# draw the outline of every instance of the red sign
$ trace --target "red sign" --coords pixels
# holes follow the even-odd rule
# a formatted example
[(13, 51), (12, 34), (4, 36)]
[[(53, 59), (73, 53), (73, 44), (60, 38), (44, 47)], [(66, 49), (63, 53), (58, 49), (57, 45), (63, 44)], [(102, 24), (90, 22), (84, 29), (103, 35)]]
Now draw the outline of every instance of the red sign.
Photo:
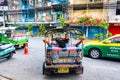
[(113, 34), (111, 35), (120, 34), (120, 23), (110, 23), (109, 30), (110, 34), (111, 33)]

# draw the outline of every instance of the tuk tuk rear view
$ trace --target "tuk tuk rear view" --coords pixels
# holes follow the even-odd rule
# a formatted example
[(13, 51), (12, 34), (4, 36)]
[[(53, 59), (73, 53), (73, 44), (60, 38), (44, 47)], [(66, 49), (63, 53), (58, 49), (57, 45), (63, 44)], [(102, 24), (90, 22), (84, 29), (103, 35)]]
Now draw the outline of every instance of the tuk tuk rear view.
[(45, 44), (45, 61), (43, 63), (43, 73), (44, 75), (48, 75), (54, 73), (56, 74), (61, 73), (77, 73), (81, 74), (83, 73), (82, 58), (83, 57), (82, 52), (82, 41), (83, 41), (82, 37), (83, 35), (81, 31), (76, 29), (68, 28), (64, 29), (66, 28), (56, 28), (49, 30), (45, 35), (45, 39), (43, 40)]

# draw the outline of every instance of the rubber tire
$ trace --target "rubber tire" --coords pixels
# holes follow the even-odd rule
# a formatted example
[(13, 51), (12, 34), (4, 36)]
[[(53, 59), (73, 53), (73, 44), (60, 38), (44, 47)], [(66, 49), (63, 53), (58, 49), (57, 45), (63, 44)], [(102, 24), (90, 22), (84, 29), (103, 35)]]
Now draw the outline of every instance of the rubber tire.
[(82, 73), (76, 72), (76, 74), (79, 74), (77, 75), (82, 74), (83, 74), (84, 70), (84, 68), (85, 67), (81, 66), (82, 70)]
[(43, 62), (42, 74), (45, 74), (45, 62)]
[(9, 56), (6, 58), (8, 59), (12, 58), (13, 54), (12, 51)]
[(94, 59), (96, 59), (101, 58), (102, 54), (101, 56), (101, 51), (100, 50), (96, 48), (93, 48), (89, 50), (89, 56)]

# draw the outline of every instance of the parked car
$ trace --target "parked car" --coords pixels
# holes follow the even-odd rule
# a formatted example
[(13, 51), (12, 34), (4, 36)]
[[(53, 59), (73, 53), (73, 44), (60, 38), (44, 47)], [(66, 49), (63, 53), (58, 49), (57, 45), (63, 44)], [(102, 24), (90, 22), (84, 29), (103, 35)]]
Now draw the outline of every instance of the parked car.
[(1, 43), (0, 41), (0, 59), (6, 58), (9, 59), (12, 57), (15, 52), (15, 48), (13, 44), (9, 43)]
[(104, 40), (98, 41), (100, 40), (96, 41), (98, 40), (94, 41), (88, 41), (84, 42), (83, 50), (83, 54), (95, 59), (104, 57), (115, 58), (120, 59), (120, 34), (118, 34), (113, 36), (112, 36)]

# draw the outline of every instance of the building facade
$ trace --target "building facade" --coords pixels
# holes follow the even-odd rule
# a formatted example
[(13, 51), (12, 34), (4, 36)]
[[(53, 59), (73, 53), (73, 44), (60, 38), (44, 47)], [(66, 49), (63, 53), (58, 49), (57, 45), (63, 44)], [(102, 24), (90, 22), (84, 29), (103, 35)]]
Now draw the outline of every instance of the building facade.
[[(25, 24), (32, 23), (37, 30), (37, 28), (36, 26), (42, 23), (48, 25), (48, 27), (52, 25), (59, 25), (60, 22), (58, 18), (62, 15), (64, 16), (65, 20), (73, 20), (73, 22), (76, 22), (77, 19), (81, 17), (86, 15), (88, 16), (102, 20), (105, 20), (109, 22), (110, 23), (109, 32), (110, 32), (114, 35), (120, 33), (119, 31), (120, 23), (120, 10), (119, 3), (120, 5), (120, 0), (2, 0), (8, 2), (7, 7), (9, 8), (3, 11), (3, 9), (0, 9), (0, 18), (1, 18), (0, 20), (4, 20), (5, 21), (8, 26), (12, 24)], [(88, 28), (86, 25), (82, 25), (82, 26), (72, 24), (71, 26), (74, 28), (77, 28), (82, 30), (83, 32), (87, 37), (88, 38), (94, 38), (94, 34), (101, 33), (106, 34), (106, 31), (105, 31), (101, 29), (97, 26), (93, 26), (89, 25)], [(4, 19), (2, 17), (4, 12)]]
[(109, 24), (110, 22), (109, 31), (113, 34), (111, 35), (120, 34), (120, 0), (116, 0), (112, 1), (114, 0), (109, 0), (109, 7), (110, 5), (109, 10)]
[(67, 20), (67, 7), (66, 9), (68, 2), (67, 0), (13, 0), (15, 1), (11, 0), (8, 0), (8, 8), (9, 8), (7, 12), (6, 13), (8, 16), (8, 23), (11, 24), (14, 22), (19, 23), (30, 23), (30, 22), (34, 24), (38, 24), (36, 23), (40, 24), (41, 23), (46, 24), (51, 22), (52, 23), (56, 23), (59, 16), (62, 15), (66, 17)]
[[(73, 13), (69, 15), (71, 16), (69, 17), (71, 20), (74, 19), (73, 23), (74, 22), (78, 19), (77, 18), (79, 19), (80, 17), (87, 16), (101, 20), (105, 20), (108, 21), (108, 16), (109, 8), (106, 8), (106, 4), (110, 3), (109, 2), (108, 0), (69, 0), (71, 8), (70, 7), (70, 11)], [(94, 38), (94, 34), (100, 34), (98, 33), (106, 34), (106, 31), (103, 30), (98, 27), (98, 25), (93, 25), (95, 26), (91, 25), (84, 25), (84, 24), (79, 26), (78, 24), (77, 26), (73, 24), (72, 27), (76, 28), (81, 29), (88, 39), (89, 38)]]

